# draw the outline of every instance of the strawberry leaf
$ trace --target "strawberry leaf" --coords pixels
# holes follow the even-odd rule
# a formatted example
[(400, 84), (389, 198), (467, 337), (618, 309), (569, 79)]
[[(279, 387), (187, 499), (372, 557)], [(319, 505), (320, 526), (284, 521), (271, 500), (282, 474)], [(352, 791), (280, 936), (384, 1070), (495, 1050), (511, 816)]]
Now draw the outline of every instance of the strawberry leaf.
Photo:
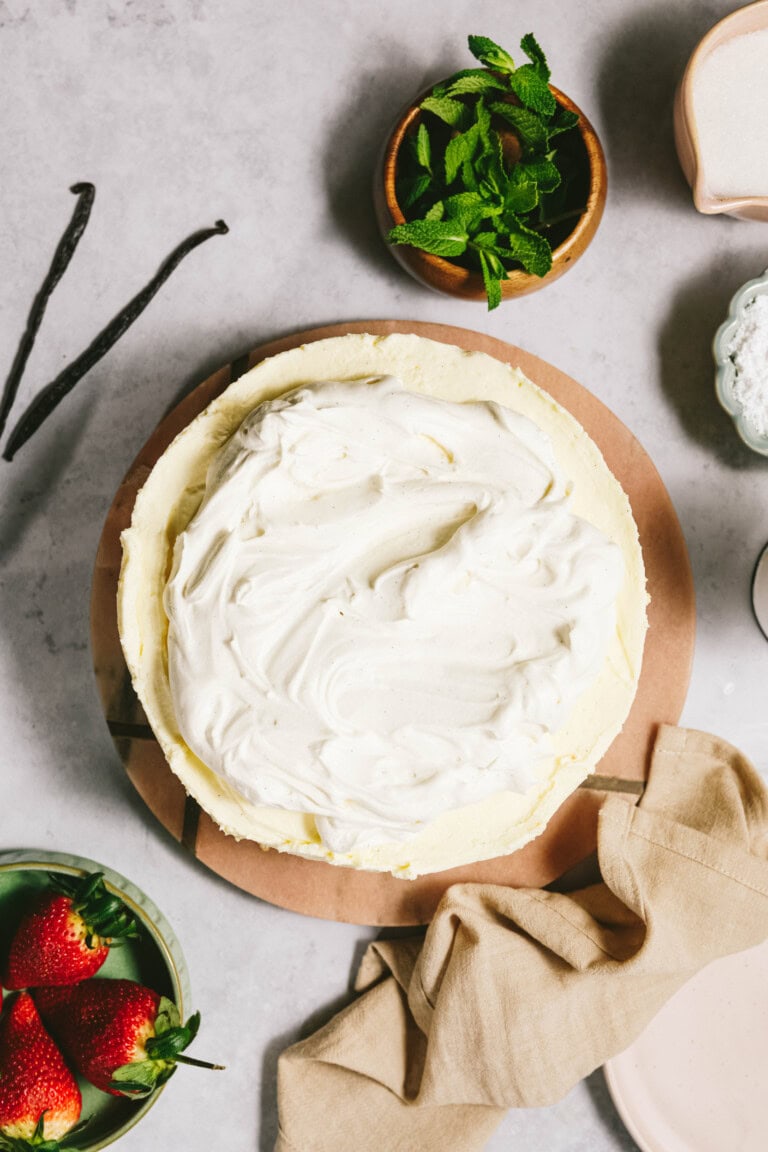
[(113, 1090), (122, 1094), (139, 1097), (148, 1095), (158, 1086), (166, 1082), (175, 1070), (177, 1062), (208, 1069), (221, 1069), (220, 1065), (213, 1064), (183, 1055), (184, 1051), (197, 1035), (200, 1023), (200, 1013), (194, 1013), (185, 1024), (179, 1024), (178, 1007), (166, 997), (161, 997), (154, 1024), (155, 1036), (145, 1040), (146, 1059), (128, 1063), (113, 1071), (110, 1086)]
[(98, 890), (102, 887), (103, 873), (97, 872), (84, 877), (84, 883), (78, 886), (76, 882), (72, 887), (76, 890), (77, 895), (73, 902), (73, 906), (78, 910), (86, 905), (90, 897)]
[[(155, 1022), (155, 1036), (145, 1041), (145, 1048), (150, 1061), (174, 1061), (187, 1048), (197, 1035), (200, 1023), (200, 1013), (194, 1013), (185, 1024), (171, 1023), (174, 1019), (179, 1020), (178, 1009), (169, 1001), (162, 997), (160, 1004), (160, 1010)], [(157, 1027), (160, 1020), (160, 1028)]]
[(191, 1043), (196, 1037), (198, 1033), (201, 1019), (200, 1013), (198, 1011), (188, 1018), (185, 1027), (189, 1038), (187, 1043)]
[(73, 1140), (77, 1140), (83, 1130), (90, 1122), (90, 1118), (81, 1121), (69, 1130), (62, 1139), (44, 1139), (44, 1122), (47, 1108), (41, 1112), (34, 1131), (30, 1137), (14, 1137), (0, 1132), (0, 1152), (62, 1152), (71, 1146)]
[(67, 896), (72, 902), (72, 909), (79, 914), (87, 928), (86, 942), (88, 947), (95, 947), (94, 937), (98, 936), (104, 942), (116, 946), (127, 938), (138, 938), (140, 934), (138, 923), (119, 895), (106, 887), (101, 871), (80, 877), (59, 873), (48, 873), (50, 886), (57, 894)]
[(114, 1091), (133, 1096), (142, 1097), (150, 1095), (157, 1085), (161, 1069), (151, 1059), (127, 1064), (116, 1069), (112, 1075), (110, 1086)]
[(167, 997), (162, 996), (159, 1002), (158, 1009), (154, 1024), (155, 1036), (159, 1036), (173, 1028), (178, 1028), (181, 1023), (179, 1011), (175, 1003)]

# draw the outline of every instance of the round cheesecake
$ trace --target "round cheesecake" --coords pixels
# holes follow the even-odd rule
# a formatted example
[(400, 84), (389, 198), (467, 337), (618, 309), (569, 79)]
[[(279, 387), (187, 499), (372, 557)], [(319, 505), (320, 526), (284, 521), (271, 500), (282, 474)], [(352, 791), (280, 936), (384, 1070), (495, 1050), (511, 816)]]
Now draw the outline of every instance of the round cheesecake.
[(169, 763), (188, 791), (226, 833), (275, 848), (344, 865), (410, 877), (511, 852), (538, 834), (563, 800), (594, 767), (624, 723), (637, 688), (646, 626), (646, 591), (641, 549), (627, 499), (596, 447), (573, 417), (521, 373), (490, 357), (411, 335), (351, 335), (307, 344), (264, 361), (231, 386), (180, 434), (159, 460), (136, 500), (131, 527), (125, 532), (117, 611), (122, 644), (137, 693)]

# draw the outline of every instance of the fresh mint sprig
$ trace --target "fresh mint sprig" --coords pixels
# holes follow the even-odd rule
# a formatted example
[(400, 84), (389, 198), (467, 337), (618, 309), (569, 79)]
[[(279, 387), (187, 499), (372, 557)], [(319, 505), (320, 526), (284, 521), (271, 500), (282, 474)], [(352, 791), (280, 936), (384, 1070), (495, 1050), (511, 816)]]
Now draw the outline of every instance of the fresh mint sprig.
[(487, 37), (468, 36), (469, 49), (483, 67), (462, 70), (436, 86), (420, 104), (422, 116), (416, 133), (405, 140), (397, 176), (397, 197), (407, 220), (389, 231), (388, 241), (408, 245), (481, 272), (490, 310), (501, 302), (501, 283), (516, 268), (542, 278), (552, 267), (552, 246), (562, 241), (586, 206), (586, 188), (577, 153), (566, 145), (579, 116), (558, 105), (549, 87), (550, 72), (545, 55), (532, 34), (525, 35), (520, 45), (528, 61), (516, 67), (512, 56)]

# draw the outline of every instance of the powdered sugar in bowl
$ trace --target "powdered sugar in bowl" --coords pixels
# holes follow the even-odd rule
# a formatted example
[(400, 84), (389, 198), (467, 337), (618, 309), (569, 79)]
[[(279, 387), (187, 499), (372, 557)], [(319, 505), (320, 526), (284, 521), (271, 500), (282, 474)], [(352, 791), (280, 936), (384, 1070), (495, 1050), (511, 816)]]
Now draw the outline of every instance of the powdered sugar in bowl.
[(728, 317), (715, 334), (713, 345), (716, 368), (716, 391), (719, 402), (731, 416), (742, 440), (756, 452), (768, 457), (768, 270), (763, 275), (746, 283), (731, 300)]

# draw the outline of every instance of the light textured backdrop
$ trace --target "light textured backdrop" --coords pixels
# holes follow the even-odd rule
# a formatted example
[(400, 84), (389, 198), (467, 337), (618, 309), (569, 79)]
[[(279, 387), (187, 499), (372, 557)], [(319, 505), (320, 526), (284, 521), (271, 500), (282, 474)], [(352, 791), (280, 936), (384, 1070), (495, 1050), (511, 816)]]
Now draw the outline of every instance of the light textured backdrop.
[[(768, 768), (768, 729), (763, 708), (768, 646), (752, 620), (748, 596), (752, 565), (768, 534), (768, 464), (743, 449), (714, 399), (710, 341), (736, 287), (768, 266), (768, 226), (697, 216), (677, 165), (671, 135), (671, 99), (686, 58), (703, 32), (734, 5), (718, 2), (503, 0), (387, 0), (251, 0), (0, 0), (0, 378), (9, 368), (31, 301), (74, 204), (68, 185), (90, 179), (98, 189), (90, 226), (47, 314), (15, 411), (88, 343), (185, 234), (224, 216), (232, 231), (192, 253), (128, 335), (84, 380), (13, 464), (0, 464), (0, 730), (3, 734), (0, 848), (35, 846), (87, 854), (125, 873), (151, 894), (171, 919), (187, 955), (203, 1027), (194, 1051), (228, 1064), (228, 1072), (214, 1075), (183, 1068), (148, 1119), (122, 1142), (126, 1152), (181, 1144), (190, 1152), (226, 1146), (233, 1152), (270, 1152), (275, 1131), (274, 1078), (277, 1052), (343, 1000), (365, 930), (304, 919), (244, 896), (187, 858), (146, 812), (122, 774), (97, 703), (89, 655), (88, 602), (92, 563), (106, 508), (130, 461), (170, 402), (215, 368), (265, 339), (321, 323), (380, 317), (432, 320), (481, 329), (546, 358), (590, 388), (636, 433), (655, 461), (675, 502), (689, 544), (700, 608), (697, 651), (684, 723), (717, 731)], [(603, 225), (584, 259), (557, 284), (488, 315), (482, 306), (435, 296), (404, 276), (377, 236), (370, 207), (371, 171), (386, 129), (404, 103), (428, 83), (468, 63), (466, 34), (487, 34), (512, 50), (525, 32), (534, 31), (550, 58), (554, 82), (584, 108), (603, 138), (611, 189)], [(632, 1150), (597, 1072), (555, 1108), (511, 1114), (488, 1148), (583, 1152)]]

